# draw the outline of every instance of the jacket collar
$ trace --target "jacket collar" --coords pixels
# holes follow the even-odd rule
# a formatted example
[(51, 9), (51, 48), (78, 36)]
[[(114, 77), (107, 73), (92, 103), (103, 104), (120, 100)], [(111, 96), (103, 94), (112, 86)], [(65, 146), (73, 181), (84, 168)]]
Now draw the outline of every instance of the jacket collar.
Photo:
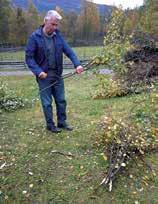
[[(35, 34), (40, 35), (38, 36), (43, 36), (43, 30), (42, 32), (43, 26), (43, 25), (39, 27), (35, 32)], [(54, 33), (55, 36), (59, 31), (57, 29)]]

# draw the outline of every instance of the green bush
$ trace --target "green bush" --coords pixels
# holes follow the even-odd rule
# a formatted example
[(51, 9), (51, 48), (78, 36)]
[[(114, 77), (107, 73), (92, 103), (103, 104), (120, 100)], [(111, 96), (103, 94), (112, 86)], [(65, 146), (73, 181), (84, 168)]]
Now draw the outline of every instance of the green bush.
[(15, 111), (19, 109), (20, 108), (24, 107), (26, 105), (26, 101), (25, 101), (21, 98), (16, 96), (16, 94), (8, 88), (7, 84), (1, 81), (0, 82), (0, 112), (2, 112), (2, 110), (7, 111)]
[(95, 92), (93, 94), (93, 98), (96, 99), (106, 98), (117, 97), (123, 96), (128, 94), (128, 91), (124, 84), (122, 79), (117, 77), (117, 78), (112, 75), (107, 75), (97, 74), (98, 83), (96, 85)]
[[(117, 74), (121, 76), (122, 76), (127, 72), (126, 67), (124, 63), (124, 56), (128, 50), (132, 47), (130, 43), (129, 36), (126, 36), (123, 32), (123, 23), (125, 18), (124, 13), (121, 9), (114, 9), (112, 13), (111, 19), (108, 25), (106, 35), (104, 38), (104, 46), (102, 54), (97, 58), (95, 60), (96, 64), (104, 64), (108, 69), (112, 70)], [(98, 82), (97, 89), (94, 95), (94, 98), (104, 98), (116, 96), (122, 96), (127, 94), (125, 88), (124, 90), (125, 84), (122, 85), (122, 77), (115, 79), (111, 79), (105, 75), (98, 75), (97, 78), (98, 78)]]

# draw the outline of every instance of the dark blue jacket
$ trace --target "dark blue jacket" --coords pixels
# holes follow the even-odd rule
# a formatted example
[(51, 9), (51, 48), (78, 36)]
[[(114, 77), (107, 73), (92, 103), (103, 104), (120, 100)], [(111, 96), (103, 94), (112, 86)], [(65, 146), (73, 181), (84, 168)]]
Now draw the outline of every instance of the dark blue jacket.
[[(46, 53), (46, 48), (42, 31), (42, 26), (40, 26), (36, 31), (32, 33), (32, 34), (29, 38), (26, 46), (26, 50), (25, 54), (26, 62), (31, 71), (37, 76), (43, 71), (46, 72), (48, 71), (48, 61)], [(77, 57), (73, 51), (65, 41), (64, 39), (58, 30), (55, 31), (56, 35), (53, 36), (54, 40), (55, 52), (55, 56), (56, 66), (57, 72), (59, 76), (62, 75), (63, 69), (63, 53), (71, 60), (74, 65), (74, 67), (76, 67), (81, 64)]]

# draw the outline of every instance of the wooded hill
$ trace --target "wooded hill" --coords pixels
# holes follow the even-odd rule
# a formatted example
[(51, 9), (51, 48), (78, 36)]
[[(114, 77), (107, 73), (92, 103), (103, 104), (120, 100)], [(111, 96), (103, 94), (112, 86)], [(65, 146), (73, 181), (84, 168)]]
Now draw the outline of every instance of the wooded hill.
[[(69, 13), (67, 12), (73, 11), (77, 13), (81, 13), (80, 12), (82, 8), (82, 1), (80, 0), (72, 0), (68, 2), (67, 0), (59, 0), (61, 1), (55, 0), (44, 0), (46, 1), (38, 0), (33, 0), (33, 2), (35, 6), (39, 12), (43, 12), (51, 9), (55, 9), (56, 6), (60, 7), (63, 11)], [(29, 0), (12, 0), (11, 3), (14, 7), (19, 7), (25, 9), (23, 10), (27, 10), (29, 6)], [(110, 12), (112, 7), (113, 6), (103, 5), (96, 4), (96, 5), (98, 9), (100, 14), (105, 15), (105, 13)]]
[[(63, 16), (63, 20), (61, 22), (60, 29), (61, 31), (68, 41), (70, 43), (74, 45), (94, 45), (103, 44), (103, 39), (106, 34), (110, 17), (110, 15), (105, 17), (99, 12), (96, 4), (82, 0), (80, 14), (75, 11), (65, 12), (65, 10), (59, 7), (56, 7), (56, 10)], [(44, 13), (39, 13), (36, 6), (38, 2), (42, 9), (42, 4), (47, 5), (50, 1), (34, 1), (29, 0), (29, 4), (27, 1), (17, 1), (23, 6), (25, 6), (25, 10), (20, 7), (15, 7), (11, 6), (11, 2), (8, 0), (0, 0), (1, 9), (0, 10), (0, 43), (9, 43), (18, 45), (25, 45), (28, 37), (37, 27), (43, 23)], [(128, 10), (124, 11), (124, 16), (122, 20), (122, 31), (126, 35), (130, 35), (136, 31), (142, 31), (153, 35), (157, 35), (158, 27), (157, 23), (158, 21), (158, 0), (148, 0), (144, 2), (144, 6), (132, 10)], [(75, 0), (76, 4), (71, 1), (67, 4), (71, 7), (77, 8), (77, 0)], [(52, 10), (52, 7), (48, 8)]]

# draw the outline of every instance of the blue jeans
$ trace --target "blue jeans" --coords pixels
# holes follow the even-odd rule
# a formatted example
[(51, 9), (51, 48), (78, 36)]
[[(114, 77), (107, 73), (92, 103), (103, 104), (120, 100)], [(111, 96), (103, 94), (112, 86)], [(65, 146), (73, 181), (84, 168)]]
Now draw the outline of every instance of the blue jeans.
[[(43, 110), (46, 122), (46, 124), (49, 128), (52, 125), (54, 125), (53, 116), (52, 97), (53, 95), (54, 100), (56, 105), (57, 119), (58, 124), (64, 124), (66, 120), (66, 105), (65, 94), (64, 83), (63, 79), (59, 78), (54, 78), (48, 75), (45, 79), (37, 79), (38, 85), (39, 85), (40, 97)], [(58, 82), (54, 84), (54, 85), (42, 91), (41, 90), (49, 86), (53, 83), (56, 81)]]

